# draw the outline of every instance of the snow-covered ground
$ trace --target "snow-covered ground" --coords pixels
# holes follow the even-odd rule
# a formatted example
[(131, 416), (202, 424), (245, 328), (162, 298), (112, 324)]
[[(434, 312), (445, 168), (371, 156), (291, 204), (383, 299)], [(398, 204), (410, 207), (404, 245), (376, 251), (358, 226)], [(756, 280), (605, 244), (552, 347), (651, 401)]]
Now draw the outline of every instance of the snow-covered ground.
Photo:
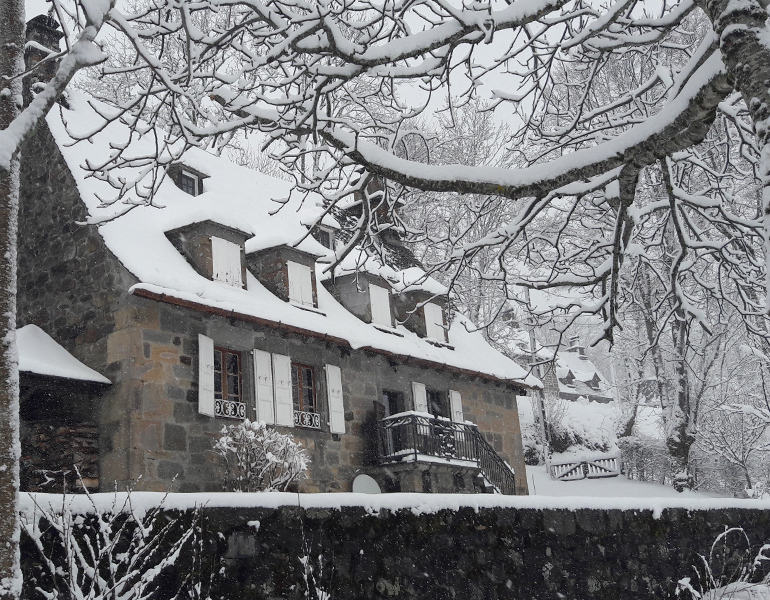
[(653, 483), (630, 480), (621, 475), (617, 477), (598, 479), (586, 479), (574, 481), (552, 481), (547, 473), (545, 466), (527, 466), (527, 477), (530, 495), (544, 496), (579, 497), (592, 497), (611, 498), (615, 497), (634, 498), (677, 498), (681, 499), (694, 498), (724, 498), (725, 496), (708, 492), (687, 492), (679, 493), (672, 487)]

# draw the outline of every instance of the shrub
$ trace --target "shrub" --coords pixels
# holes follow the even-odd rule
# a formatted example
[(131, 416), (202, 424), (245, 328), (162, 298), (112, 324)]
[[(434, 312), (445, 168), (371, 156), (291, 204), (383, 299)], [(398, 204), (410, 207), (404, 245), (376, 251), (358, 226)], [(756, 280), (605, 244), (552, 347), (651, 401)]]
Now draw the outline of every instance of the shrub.
[(260, 491), (286, 491), (292, 483), (302, 480), (310, 462), (305, 450), (290, 434), (281, 434), (273, 428), (267, 427), (263, 421), (255, 422), (246, 420), (223, 427), (220, 438), (214, 443), (214, 451), (224, 458), (226, 466), (223, 487), (225, 491), (255, 492)]

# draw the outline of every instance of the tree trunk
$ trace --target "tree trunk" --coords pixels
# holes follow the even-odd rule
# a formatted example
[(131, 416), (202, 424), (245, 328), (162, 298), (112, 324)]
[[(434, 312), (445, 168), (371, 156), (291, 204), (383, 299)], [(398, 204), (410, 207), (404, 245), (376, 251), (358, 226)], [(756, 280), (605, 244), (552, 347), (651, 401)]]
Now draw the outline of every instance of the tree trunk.
[(674, 487), (679, 491), (686, 489), (692, 489), (693, 485), (692, 477), (689, 470), (689, 454), (696, 437), (692, 436), (691, 420), (690, 389), (686, 358), (687, 342), (687, 325), (684, 313), (681, 309), (676, 309), (671, 326), (674, 350), (676, 393), (676, 400), (671, 408), (669, 420), (666, 424), (667, 446), (673, 462), (674, 480)]
[[(0, 168), (0, 600), (19, 599), (21, 591), (21, 579), (19, 545), (20, 531), (18, 503), (20, 442), (19, 437), (19, 410), (18, 361), (15, 338), (16, 304), (16, 246), (19, 182), (19, 157), (17, 152), (8, 171)], [(24, 3), (17, 0), (4, 0), (0, 12), (0, 77), (9, 78), (24, 72), (24, 48), (25, 36)], [(0, 129), (6, 129), (18, 114), (22, 95), (21, 79), (10, 79), (0, 98)]]

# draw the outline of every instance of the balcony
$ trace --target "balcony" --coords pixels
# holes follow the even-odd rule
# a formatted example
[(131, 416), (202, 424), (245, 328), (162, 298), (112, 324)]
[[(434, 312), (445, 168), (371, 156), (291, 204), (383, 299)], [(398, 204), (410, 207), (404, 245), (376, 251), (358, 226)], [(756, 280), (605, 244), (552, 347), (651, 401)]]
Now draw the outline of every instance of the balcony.
[(504, 494), (516, 494), (514, 470), (500, 457), (479, 432), (476, 425), (469, 423), (458, 423), (442, 417), (432, 417), (423, 413), (405, 412), (385, 418), (377, 422), (377, 448), (380, 465), (412, 462), (431, 463), (478, 469), (494, 492)]

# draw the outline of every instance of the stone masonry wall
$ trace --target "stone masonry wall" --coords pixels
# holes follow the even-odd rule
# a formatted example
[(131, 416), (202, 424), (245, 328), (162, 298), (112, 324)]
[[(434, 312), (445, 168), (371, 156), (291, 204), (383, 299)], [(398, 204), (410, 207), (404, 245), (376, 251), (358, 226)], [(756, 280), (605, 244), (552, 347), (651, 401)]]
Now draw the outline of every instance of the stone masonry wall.
[[(293, 361), (314, 367), (321, 417), (321, 431), (301, 428), (278, 428), (292, 433), (309, 451), (312, 462), (308, 480), (300, 486), (303, 492), (349, 491), (356, 474), (371, 471), (373, 441), (374, 401), (381, 401), (382, 390), (400, 391), (411, 403), (411, 381), (421, 381), (428, 387), (444, 391), (455, 389), (461, 393), (466, 419), (474, 421), (498, 453), (513, 466), (517, 474), (517, 489), (526, 494), (526, 483), (514, 387), (452, 373), (402, 364), (378, 354), (356, 351), (317, 339), (136, 297), (108, 341), (108, 360), (119, 374), (116, 385), (133, 405), (129, 420), (124, 419), (107, 435), (106, 447), (116, 449), (102, 458), (103, 480), (127, 482), (141, 476), (141, 489), (167, 490), (175, 476), (175, 491), (219, 491), (221, 482), (220, 466), (210, 449), (215, 438), (229, 419), (214, 419), (198, 413), (198, 333), (213, 338), (215, 345), (241, 351), (243, 391), (248, 416), (254, 418), (254, 381), (250, 351), (254, 348), (290, 356)], [(343, 435), (329, 433), (324, 364), (341, 366), (347, 432)], [(117, 450), (127, 445), (131, 448), (127, 455)]]
[[(740, 530), (727, 535), (714, 549), (710, 565), (717, 583), (723, 575), (732, 577), (751, 564), (760, 546), (770, 540), (770, 510), (750, 507), (706, 510), (670, 507), (657, 514), (649, 508), (626, 509), (559, 508), (537, 508), (530, 502), (483, 508), (464, 507), (434, 511), (427, 496), (396, 499), (402, 510), (389, 510), (372, 501), (372, 507), (349, 506), (338, 509), (296, 507), (297, 502), (313, 506), (313, 499), (289, 494), (280, 508), (250, 508), (242, 497), (237, 508), (216, 508), (216, 497), (202, 510), (201, 545), (183, 552), (176, 570), (159, 577), (159, 598), (174, 598), (185, 575), (195, 574), (190, 583), (203, 582), (202, 593), (215, 600), (285, 600), (328, 597), (334, 600), (393, 599), (446, 600), (626, 600), (689, 600), (689, 594), (676, 595), (677, 581), (688, 576), (696, 590), (701, 582), (694, 567), (703, 565), (700, 556), (708, 556), (716, 538), (728, 528), (743, 527), (750, 542)], [(24, 599), (38, 598), (33, 586), (47, 587), (35, 552), (23, 539)], [(347, 502), (342, 495), (326, 499), (325, 506)], [(770, 561), (759, 567), (767, 572)], [(381, 496), (384, 507), (390, 500)], [(258, 494), (253, 504), (262, 502)]]
[(47, 126), (44, 122), (23, 147), (19, 224), (17, 327), (32, 323), (39, 326), (79, 359), (103, 374), (106, 368), (106, 341), (114, 326), (116, 306), (121, 302), (121, 293), (136, 281), (107, 249), (95, 226), (78, 225), (88, 217), (75, 182)]

